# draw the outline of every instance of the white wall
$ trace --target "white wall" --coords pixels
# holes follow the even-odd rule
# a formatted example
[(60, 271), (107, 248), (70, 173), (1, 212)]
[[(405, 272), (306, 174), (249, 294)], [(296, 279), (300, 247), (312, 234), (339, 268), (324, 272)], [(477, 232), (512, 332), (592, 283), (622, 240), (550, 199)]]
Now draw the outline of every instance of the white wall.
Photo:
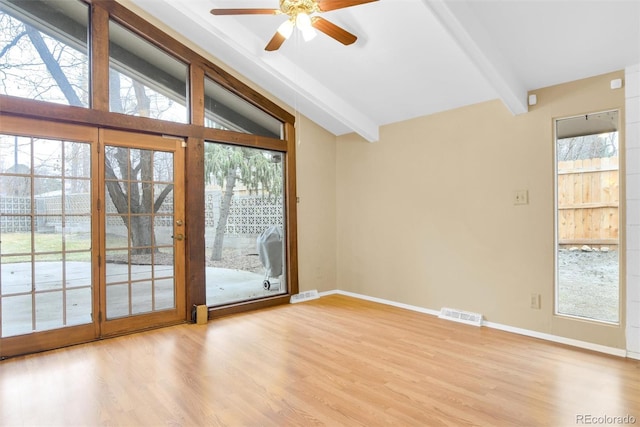
[(625, 69), (626, 123), (626, 168), (627, 234), (627, 327), (626, 334), (627, 350), (629, 357), (640, 359), (640, 64)]

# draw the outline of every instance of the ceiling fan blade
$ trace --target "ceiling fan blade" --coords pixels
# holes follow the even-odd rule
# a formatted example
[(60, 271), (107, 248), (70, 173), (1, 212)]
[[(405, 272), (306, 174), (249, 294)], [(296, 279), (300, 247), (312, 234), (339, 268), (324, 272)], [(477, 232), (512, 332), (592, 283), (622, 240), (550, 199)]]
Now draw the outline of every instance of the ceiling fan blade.
[(340, 27), (323, 18), (317, 16), (312, 18), (312, 26), (316, 29), (324, 33), (345, 45), (349, 45), (353, 43), (357, 40), (357, 37)]
[(210, 12), (214, 15), (242, 15), (259, 14), (263, 14), (272, 15), (279, 14), (282, 12), (278, 9), (212, 9)]
[(280, 47), (284, 42), (287, 39), (277, 31), (272, 38), (268, 43), (265, 48), (266, 51), (274, 51), (280, 48)]
[(318, 6), (320, 11), (324, 12), (364, 4), (379, 0), (318, 0)]

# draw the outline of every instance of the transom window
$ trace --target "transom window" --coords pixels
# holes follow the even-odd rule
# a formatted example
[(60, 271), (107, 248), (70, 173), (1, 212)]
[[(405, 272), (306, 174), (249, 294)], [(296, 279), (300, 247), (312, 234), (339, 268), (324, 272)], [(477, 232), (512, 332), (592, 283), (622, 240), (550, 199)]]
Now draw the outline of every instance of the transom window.
[(220, 129), (231, 130), (244, 133), (253, 134), (274, 138), (282, 139), (282, 123), (267, 113), (230, 92), (210, 78), (205, 77), (205, 126)]
[(186, 105), (187, 93), (187, 79), (188, 69), (187, 65), (176, 59), (115, 22), (110, 20), (109, 29), (110, 51), (109, 90), (110, 88), (109, 107), (110, 111), (132, 115), (172, 121), (182, 123), (187, 123), (189, 118)]
[(30, 99), (83, 107), (89, 107), (89, 84), (88, 33), (89, 10), (86, 4), (78, 0), (60, 1), (41, 0), (37, 1), (0, 0), (0, 83), (0, 93)]

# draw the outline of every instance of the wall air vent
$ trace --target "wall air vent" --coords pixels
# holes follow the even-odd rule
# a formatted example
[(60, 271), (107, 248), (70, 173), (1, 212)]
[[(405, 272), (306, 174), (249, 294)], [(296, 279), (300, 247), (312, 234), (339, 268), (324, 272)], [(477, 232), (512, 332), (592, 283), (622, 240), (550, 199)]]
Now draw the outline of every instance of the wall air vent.
[(482, 314), (463, 311), (455, 309), (447, 308), (443, 307), (438, 317), (442, 319), (445, 319), (476, 326), (482, 326)]
[(317, 290), (310, 290), (312, 291), (307, 291), (297, 294), (291, 296), (290, 299), (290, 303), (296, 303), (320, 298), (318, 293)]

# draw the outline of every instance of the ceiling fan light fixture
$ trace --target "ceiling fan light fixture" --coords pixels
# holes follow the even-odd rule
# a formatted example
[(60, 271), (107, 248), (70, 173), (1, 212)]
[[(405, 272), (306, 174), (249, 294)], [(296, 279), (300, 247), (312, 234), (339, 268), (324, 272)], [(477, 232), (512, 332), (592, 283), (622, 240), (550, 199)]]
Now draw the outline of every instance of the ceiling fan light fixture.
[(301, 32), (303, 36), (303, 39), (307, 42), (313, 39), (316, 35), (316, 31), (313, 29), (311, 19), (306, 12), (299, 12), (296, 16), (295, 20), (296, 26)]
[(291, 35), (293, 31), (295, 25), (291, 19), (289, 19), (281, 24), (278, 28), (277, 31), (286, 39), (288, 39)]
[(306, 29), (300, 29), (302, 33), (304, 41), (307, 42), (311, 41), (312, 39), (316, 37), (317, 33), (313, 28), (310, 27)]
[(311, 20), (308, 14), (303, 12), (299, 12), (301, 13), (298, 13), (295, 19), (296, 23), (296, 26), (303, 32), (304, 32), (309, 29), (312, 29), (311, 22)]

